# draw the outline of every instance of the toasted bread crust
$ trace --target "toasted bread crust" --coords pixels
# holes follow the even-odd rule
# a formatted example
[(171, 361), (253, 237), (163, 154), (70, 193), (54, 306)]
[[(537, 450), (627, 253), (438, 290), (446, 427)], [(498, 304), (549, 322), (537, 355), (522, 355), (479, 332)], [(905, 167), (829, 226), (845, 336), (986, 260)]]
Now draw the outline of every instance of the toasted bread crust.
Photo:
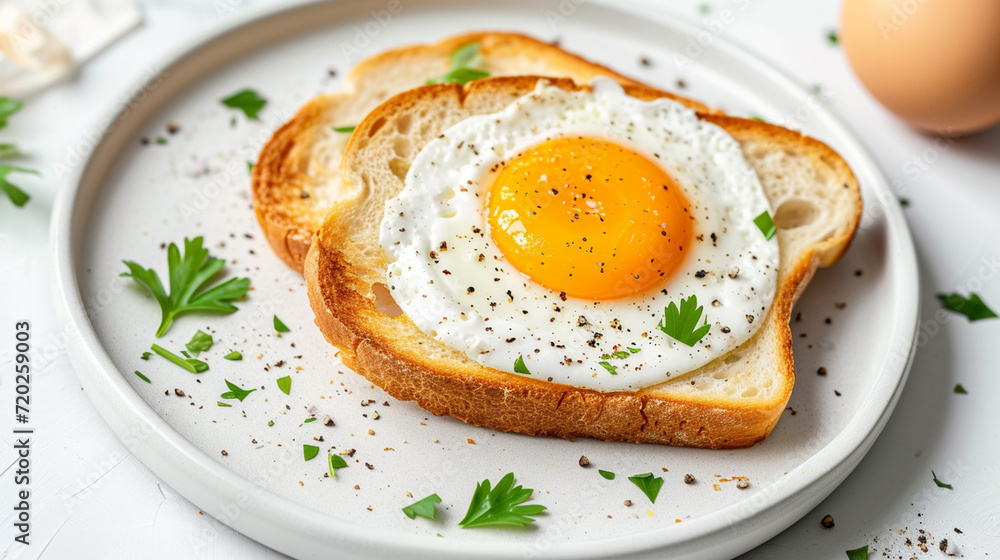
[[(417, 337), (423, 348), (443, 347), (441, 343), (419, 332), (407, 316), (389, 317), (378, 311), (371, 289), (369, 271), (360, 271), (341, 245), (337, 209), (333, 209), (307, 256), (305, 271), (309, 296), (317, 324), (329, 342), (338, 347), (344, 363), (398, 399), (410, 400), (434, 414), (452, 416), (466, 422), (503, 431), (562, 437), (590, 437), (607, 440), (652, 443), (720, 449), (749, 446), (765, 438), (776, 424), (790, 396), (794, 380), (790, 318), (792, 307), (818, 266), (831, 264), (845, 251), (860, 218), (861, 204), (857, 182), (839, 156), (824, 144), (773, 125), (729, 117), (701, 115), (725, 128), (740, 142), (765, 142), (801, 151), (841, 172), (849, 196), (856, 198), (855, 215), (833, 235), (800, 252), (785, 272), (763, 326), (745, 346), (757, 344), (756, 340), (769, 340), (777, 357), (773, 364), (778, 386), (766, 405), (746, 406), (734, 400), (667, 393), (658, 386), (635, 392), (605, 392), (568, 386), (488, 368), (464, 357), (435, 361), (406, 340)], [(515, 97), (532, 91), (539, 77), (489, 79), (464, 86), (450, 85), (428, 86), (396, 96), (371, 113), (359, 126), (345, 154), (345, 178), (361, 140), (375, 134), (388, 117), (428, 99), (464, 104), (474, 96), (504, 90), (504, 97)], [(663, 93), (643, 86), (628, 86), (625, 92), (642, 100), (660, 97)], [(341, 209), (365, 202), (363, 195), (338, 202)], [(569, 89), (586, 88), (565, 80), (551, 80), (554, 85)]]
[[(478, 42), (486, 63), (501, 64), (505, 70), (524, 67), (521, 73), (571, 77), (583, 83), (598, 75), (608, 76), (622, 84), (639, 86), (639, 82), (552, 45), (521, 34), (500, 32), (476, 32), (450, 37), (431, 44), (407, 46), (383, 52), (361, 61), (346, 77), (343, 91), (320, 96), (310, 101), (276, 132), (262, 150), (251, 173), (251, 188), (255, 212), (266, 239), (277, 256), (290, 267), (300, 272), (315, 231), (320, 226), (326, 207), (316, 194), (310, 171), (310, 157), (322, 128), (330, 124), (326, 115), (379, 88), (378, 78), (389, 70), (398, 72), (412, 65), (415, 60), (429, 59), (445, 61), (454, 50), (469, 43)], [(698, 111), (713, 112), (710, 108), (694, 100), (664, 93)], [(404, 89), (422, 85), (427, 77), (421, 75), (406, 83)], [(371, 109), (397, 90), (372, 99)], [(355, 117), (360, 120), (367, 110)]]

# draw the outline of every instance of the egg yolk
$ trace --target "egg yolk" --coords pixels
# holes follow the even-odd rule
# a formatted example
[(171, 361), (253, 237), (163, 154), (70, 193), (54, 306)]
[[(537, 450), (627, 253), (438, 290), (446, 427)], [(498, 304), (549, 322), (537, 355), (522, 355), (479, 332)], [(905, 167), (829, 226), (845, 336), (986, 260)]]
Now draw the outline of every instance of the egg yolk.
[(644, 156), (613, 142), (583, 137), (564, 137), (545, 141), (517, 155), (498, 171), (490, 188), (488, 217), (492, 238), (506, 259), (524, 274), (545, 287), (572, 296), (597, 300), (613, 299), (647, 291), (664, 282), (680, 266), (690, 245), (694, 227), (688, 204), (680, 188), (661, 166)]

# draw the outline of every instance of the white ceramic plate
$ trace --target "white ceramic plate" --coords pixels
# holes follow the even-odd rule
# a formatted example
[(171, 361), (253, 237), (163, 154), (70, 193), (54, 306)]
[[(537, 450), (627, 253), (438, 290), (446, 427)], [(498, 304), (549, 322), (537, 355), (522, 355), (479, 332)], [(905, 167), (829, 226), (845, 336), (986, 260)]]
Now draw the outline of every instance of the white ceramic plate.
[[(917, 321), (917, 273), (912, 245), (902, 215), (874, 163), (819, 98), (754, 57), (707, 32), (657, 14), (594, 3), (516, 0), (499, 9), (482, 0), (407, 2), (346, 0), (296, 5), (234, 21), (167, 60), (109, 113), (112, 125), (58, 201), (53, 231), (58, 300), (64, 320), (79, 332), (70, 352), (85, 388), (107, 421), (138, 457), (171, 486), (213, 516), (266, 545), (296, 557), (508, 557), (597, 558), (632, 554), (652, 558), (723, 558), (744, 552), (787, 527), (832, 491), (858, 463), (885, 424), (906, 378)], [(247, 166), (272, 131), (313, 94), (338, 89), (340, 77), (359, 58), (391, 46), (482, 28), (519, 30), (547, 39), (559, 38), (564, 47), (653, 84), (673, 89), (681, 78), (688, 94), (731, 112), (796, 125), (840, 150), (861, 180), (867, 211), (857, 239), (838, 267), (819, 272), (797, 308), (804, 318), (794, 323), (797, 382), (788, 410), (768, 440), (747, 450), (713, 451), (504, 434), (429, 415), (411, 403), (397, 402), (342, 366), (313, 324), (301, 280), (273, 256), (262, 239), (250, 207)], [(202, 234), (214, 254), (229, 260), (229, 273), (251, 277), (255, 288), (238, 313), (226, 316), (189, 316), (178, 320), (162, 340), (153, 339), (159, 313), (154, 302), (120, 275), (128, 258), (165, 272), (163, 244)], [(510, 470), (550, 509), (533, 527), (520, 530), (458, 530), (477, 480), (498, 478)], [(154, 341), (178, 351), (198, 328), (214, 333), (216, 345), (206, 354), (211, 370), (196, 377), (158, 358), (139, 359)], [(321, 437), (320, 446), (356, 450), (349, 467), (326, 479), (325, 455), (305, 463), (301, 445)], [(257, 122), (220, 105), (221, 98), (245, 87), (256, 88), (270, 101)], [(443, 498), (438, 520), (408, 520), (399, 508), (434, 491)], [(653, 505), (625, 477), (652, 470), (666, 482)], [(226, 379), (258, 391), (229, 409), (216, 406)], [(210, 536), (178, 544), (180, 557), (204, 552), (211, 543)], [(290, 397), (278, 391), (274, 379), (289, 374), (295, 379)], [(313, 413), (333, 416), (336, 426), (302, 422)], [(271, 325), (276, 312), (292, 331), (278, 338)], [(221, 359), (231, 349), (243, 352), (242, 363)], [(619, 474), (614, 482), (598, 477), (597, 467)], [(749, 477), (750, 488), (738, 490), (732, 476)], [(153, 381), (149, 385), (131, 373), (138, 368)], [(165, 132), (169, 121), (181, 125), (176, 135)], [(581, 454), (590, 458), (590, 469), (577, 466)], [(695, 484), (682, 483), (687, 472), (698, 478)]]

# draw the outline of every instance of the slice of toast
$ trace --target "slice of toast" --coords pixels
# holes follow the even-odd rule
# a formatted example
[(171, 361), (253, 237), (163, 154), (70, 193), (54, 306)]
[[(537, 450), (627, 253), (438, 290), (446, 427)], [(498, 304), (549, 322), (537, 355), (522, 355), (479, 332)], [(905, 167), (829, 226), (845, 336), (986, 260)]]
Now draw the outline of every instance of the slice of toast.
[[(344, 196), (333, 205), (310, 250), (306, 262), (306, 281), (317, 324), (328, 340), (339, 348), (343, 362), (398, 399), (413, 400), (430, 412), (498, 430), (563, 437), (581, 437), (713, 448), (747, 447), (765, 438), (773, 429), (790, 396), (794, 379), (789, 319), (792, 307), (818, 266), (831, 266), (846, 249), (862, 215), (858, 182), (843, 159), (825, 144), (784, 128), (757, 121), (718, 115), (698, 115), (726, 129), (741, 145), (746, 158), (757, 173), (773, 209), (780, 249), (780, 267), (774, 299), (762, 326), (745, 344), (695, 371), (637, 392), (602, 392), (546, 382), (543, 371), (529, 377), (487, 368), (423, 333), (393, 303), (384, 283), (387, 261), (378, 239), (385, 201), (402, 191), (407, 167), (422, 146), (465, 117), (499, 111), (535, 88), (538, 77), (512, 77), (480, 80), (466, 85), (432, 85), (405, 92), (384, 103), (362, 121), (347, 147), (343, 164)], [(663, 92), (641, 86), (626, 86), (626, 93), (641, 100), (662, 97)], [(587, 89), (568, 80), (551, 81), (564, 89)]]
[[(293, 118), (276, 131), (263, 149), (252, 171), (251, 179), (253, 202), (257, 218), (272, 249), (286, 264), (300, 272), (314, 232), (319, 228), (327, 210), (343, 191), (339, 167), (350, 133), (334, 131), (334, 127), (348, 128), (357, 124), (373, 109), (393, 95), (423, 85), (430, 79), (443, 75), (450, 69), (450, 54), (469, 43), (478, 43), (484, 69), (494, 76), (521, 75), (541, 75), (570, 78), (579, 83), (588, 83), (594, 76), (607, 76), (624, 85), (635, 85), (639, 83), (605, 67), (592, 63), (550, 44), (519, 34), (496, 32), (480, 32), (451, 37), (432, 44), (407, 46), (387, 51), (362, 61), (346, 76), (343, 91), (316, 97), (301, 108)], [(699, 111), (708, 111), (707, 107), (695, 101), (671, 95), (675, 99)]]

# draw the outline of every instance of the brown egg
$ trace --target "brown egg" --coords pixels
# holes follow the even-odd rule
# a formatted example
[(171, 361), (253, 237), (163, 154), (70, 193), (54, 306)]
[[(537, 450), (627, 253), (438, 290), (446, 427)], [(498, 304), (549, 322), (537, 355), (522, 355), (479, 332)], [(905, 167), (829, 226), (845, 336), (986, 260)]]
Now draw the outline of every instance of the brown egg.
[(982, 130), (1000, 121), (1000, 0), (845, 0), (841, 16), (840, 40), (858, 77), (872, 95), (893, 112), (914, 126), (939, 133), (960, 134)]

